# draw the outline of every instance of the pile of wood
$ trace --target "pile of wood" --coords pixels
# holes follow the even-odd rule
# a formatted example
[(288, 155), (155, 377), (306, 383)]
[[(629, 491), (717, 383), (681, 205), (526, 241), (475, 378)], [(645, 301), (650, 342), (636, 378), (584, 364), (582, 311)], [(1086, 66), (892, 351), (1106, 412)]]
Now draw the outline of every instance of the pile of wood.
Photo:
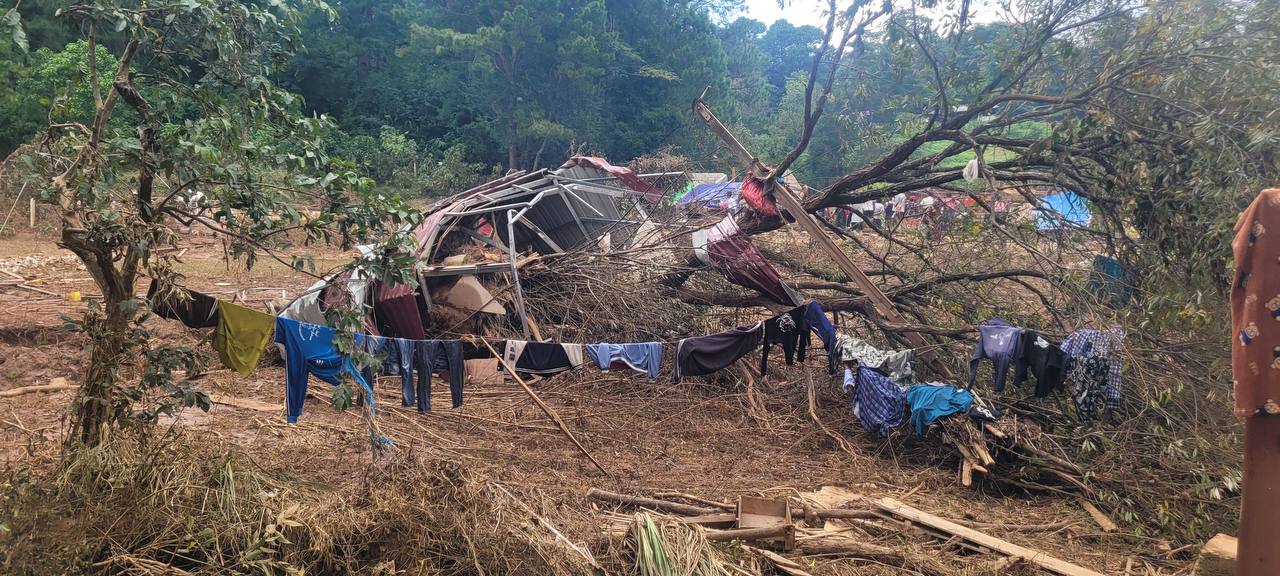
[[(895, 547), (869, 542), (866, 534), (921, 536), (955, 545), (968, 554), (990, 554), (989, 558), (966, 556), (964, 564), (984, 563), (996, 573), (1002, 573), (1017, 564), (1027, 564), (1059, 576), (1102, 576), (1097, 572), (1053, 557), (1042, 551), (1024, 547), (980, 531), (979, 527), (997, 529), (1003, 532), (1060, 529), (1066, 525), (1020, 526), (975, 523), (947, 519), (923, 511), (892, 498), (856, 498), (854, 508), (816, 508), (801, 500), (798, 507), (804, 514), (793, 520), (789, 501), (743, 497), (735, 504), (673, 492), (659, 493), (670, 499), (622, 494), (592, 488), (587, 495), (588, 499), (613, 507), (637, 507), (665, 514), (668, 520), (701, 527), (707, 540), (713, 542), (738, 541), (747, 550), (764, 550), (763, 556), (781, 572), (795, 576), (806, 576), (805, 563), (796, 557), (855, 558), (907, 568), (930, 576), (951, 576), (960, 572), (933, 554), (926, 554), (905, 546)], [(617, 515), (623, 524), (630, 516)]]
[(1037, 447), (1034, 442), (1041, 436), (1040, 428), (1034, 423), (1016, 416), (1005, 416), (995, 422), (980, 422), (966, 415), (955, 415), (938, 421), (943, 443), (954, 448), (959, 457), (958, 474), (960, 483), (966, 487), (974, 485), (974, 474), (980, 474), (988, 480), (1034, 490), (1042, 490), (1087, 495), (1093, 491), (1084, 482), (1085, 471), (1073, 463)]

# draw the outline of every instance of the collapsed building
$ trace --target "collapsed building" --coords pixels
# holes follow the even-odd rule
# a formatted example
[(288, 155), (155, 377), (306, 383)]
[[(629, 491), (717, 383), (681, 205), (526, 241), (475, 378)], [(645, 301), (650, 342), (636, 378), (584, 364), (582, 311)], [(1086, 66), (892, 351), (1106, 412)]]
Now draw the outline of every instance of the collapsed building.
[[(422, 222), (411, 230), (416, 246), (414, 256), (417, 285), (395, 284), (371, 277), (361, 269), (343, 271), (315, 283), (281, 312), (285, 318), (325, 325), (325, 312), (346, 303), (359, 305), (366, 313), (366, 328), (375, 335), (424, 340), (433, 320), (452, 318), (476, 327), (503, 323), (528, 337), (539, 338), (539, 328), (527, 314), (520, 282), (520, 270), (527, 263), (577, 250), (590, 249), (606, 251), (623, 249), (677, 224), (665, 224), (650, 217), (649, 210), (659, 206), (665, 195), (659, 185), (674, 185), (690, 181), (683, 171), (641, 175), (597, 157), (575, 156), (556, 170), (518, 171), (427, 205)], [(373, 256), (379, 248), (369, 245), (358, 247), (362, 255)]]

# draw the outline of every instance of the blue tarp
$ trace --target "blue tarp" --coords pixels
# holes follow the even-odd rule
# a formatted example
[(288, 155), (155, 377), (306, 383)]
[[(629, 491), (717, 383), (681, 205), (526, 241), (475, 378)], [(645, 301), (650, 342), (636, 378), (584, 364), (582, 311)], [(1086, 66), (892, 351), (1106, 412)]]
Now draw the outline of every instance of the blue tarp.
[(712, 184), (700, 184), (695, 186), (677, 201), (677, 205), (685, 205), (696, 204), (714, 208), (728, 209), (733, 207), (741, 190), (741, 182), (728, 182)]
[(1041, 198), (1044, 208), (1037, 210), (1037, 227), (1041, 230), (1048, 230), (1087, 225), (1091, 220), (1091, 212), (1085, 199), (1074, 192), (1067, 191), (1062, 193), (1052, 195)]

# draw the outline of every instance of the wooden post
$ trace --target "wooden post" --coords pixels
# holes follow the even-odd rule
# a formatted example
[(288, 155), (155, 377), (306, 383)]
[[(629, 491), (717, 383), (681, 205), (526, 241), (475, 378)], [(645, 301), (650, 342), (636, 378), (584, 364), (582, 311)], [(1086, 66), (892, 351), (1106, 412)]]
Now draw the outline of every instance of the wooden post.
[(29, 198), (29, 227), (35, 230), (36, 224), (36, 200), (33, 196)]
[[(805, 209), (801, 200), (784, 182), (766, 182), (772, 189), (779, 206), (789, 214), (802, 229), (834, 260), (836, 264), (870, 300), (873, 315), (884, 323), (908, 324), (891, 300), (886, 296), (821, 227), (817, 220)], [(720, 137), (739, 161), (747, 166), (749, 171), (759, 178), (766, 178), (772, 171), (748, 151), (741, 143), (718, 119), (700, 97), (694, 101), (693, 109), (716, 135)], [(937, 360), (932, 350), (927, 348), (919, 354), (940, 377), (950, 378), (950, 371)], [(922, 334), (907, 331), (906, 336), (912, 347), (921, 348), (927, 345)]]

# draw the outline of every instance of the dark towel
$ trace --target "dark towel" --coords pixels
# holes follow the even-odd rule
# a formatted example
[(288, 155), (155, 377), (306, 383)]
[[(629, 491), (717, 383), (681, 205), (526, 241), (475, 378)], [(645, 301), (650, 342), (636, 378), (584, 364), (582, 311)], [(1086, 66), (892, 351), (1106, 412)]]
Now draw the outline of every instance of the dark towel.
[(681, 339), (677, 345), (675, 375), (677, 381), (684, 376), (698, 376), (710, 374), (727, 367), (740, 358), (759, 348), (763, 334), (763, 322), (751, 325), (741, 326), (719, 333), (704, 336)]
[(1061, 388), (1065, 377), (1066, 355), (1059, 347), (1037, 332), (1024, 329), (1021, 346), (1022, 352), (1016, 365), (1014, 383), (1020, 385), (1026, 380), (1028, 370), (1036, 378), (1035, 397), (1046, 397), (1055, 389)]
[(152, 312), (163, 318), (180, 321), (189, 328), (208, 328), (217, 327), (219, 320), (217, 305), (217, 300), (210, 296), (180, 287), (191, 297), (187, 299), (172, 298), (164, 300), (157, 300), (158, 280), (153, 279), (148, 289), (147, 298)]

